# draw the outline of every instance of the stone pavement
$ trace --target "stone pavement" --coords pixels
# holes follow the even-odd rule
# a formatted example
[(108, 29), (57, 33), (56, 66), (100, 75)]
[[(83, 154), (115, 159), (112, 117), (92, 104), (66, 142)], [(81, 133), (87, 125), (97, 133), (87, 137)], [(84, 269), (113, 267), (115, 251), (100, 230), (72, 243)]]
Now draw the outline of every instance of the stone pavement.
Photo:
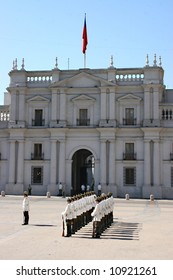
[(132, 199), (128, 200), (115, 198), (114, 213), (114, 222), (111, 227), (104, 232), (99, 240), (91, 238), (92, 227), (91, 223), (69, 238), (61, 237), (62, 227), (61, 213), (65, 208), (67, 199), (59, 197), (51, 197), (51, 198), (35, 196), (30, 196), (30, 223), (27, 227), (21, 225), (23, 221), (22, 204), (23, 196), (8, 196), (0, 197), (0, 259), (3, 260), (102, 260), (142, 260), (173, 260), (173, 224), (172, 220), (173, 214), (173, 200), (154, 200), (156, 201)]

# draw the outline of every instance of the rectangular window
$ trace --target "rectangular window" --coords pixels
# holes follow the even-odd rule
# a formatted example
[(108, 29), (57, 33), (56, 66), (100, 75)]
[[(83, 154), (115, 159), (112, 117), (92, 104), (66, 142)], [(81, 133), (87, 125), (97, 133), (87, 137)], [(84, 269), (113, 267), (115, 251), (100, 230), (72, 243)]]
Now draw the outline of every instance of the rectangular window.
[(44, 125), (43, 114), (43, 110), (41, 109), (36, 109), (35, 112), (35, 119), (33, 121), (33, 125), (36, 126), (43, 126)]
[(136, 121), (134, 117), (134, 108), (126, 108), (125, 111), (125, 118), (123, 124), (126, 125), (135, 125), (136, 123)]
[(89, 124), (88, 113), (88, 109), (79, 109), (79, 119), (77, 121), (77, 125), (82, 126), (88, 126)]
[(42, 185), (43, 183), (43, 167), (32, 167), (31, 176), (31, 183), (33, 184)]
[(135, 186), (136, 184), (136, 167), (127, 167), (129, 168), (124, 168), (124, 185), (131, 186)]
[(43, 160), (42, 145), (43, 144), (34, 144), (34, 154), (32, 155), (32, 159), (39, 160)]
[(134, 151), (134, 143), (125, 143), (125, 149), (124, 160), (135, 160), (136, 158)]

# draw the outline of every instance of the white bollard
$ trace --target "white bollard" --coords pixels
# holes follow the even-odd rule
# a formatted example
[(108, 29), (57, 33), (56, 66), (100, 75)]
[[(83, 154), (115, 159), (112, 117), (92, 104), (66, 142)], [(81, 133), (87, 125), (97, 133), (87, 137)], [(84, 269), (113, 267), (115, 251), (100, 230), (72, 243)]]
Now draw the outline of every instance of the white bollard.
[(50, 192), (47, 192), (47, 198), (50, 198), (51, 196)]
[(150, 194), (150, 201), (154, 201), (154, 195), (152, 194)]
[(1, 196), (5, 197), (5, 191), (1, 191)]
[(126, 194), (125, 197), (126, 200), (129, 200), (129, 194)]

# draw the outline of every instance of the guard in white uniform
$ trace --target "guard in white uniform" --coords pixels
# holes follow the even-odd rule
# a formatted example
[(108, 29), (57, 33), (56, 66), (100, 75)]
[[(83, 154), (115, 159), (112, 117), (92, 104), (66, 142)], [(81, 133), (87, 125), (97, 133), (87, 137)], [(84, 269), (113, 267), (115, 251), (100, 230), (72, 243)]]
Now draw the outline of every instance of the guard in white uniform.
[(62, 212), (63, 225), (63, 229), (62, 236), (66, 236), (67, 237), (71, 236), (72, 232), (71, 233), (72, 223), (72, 209), (71, 200), (69, 197), (67, 200), (67, 205), (64, 212)]
[(101, 220), (102, 216), (100, 202), (100, 198), (98, 198), (100, 197), (96, 198), (96, 205), (94, 210), (91, 214), (91, 215), (93, 218), (93, 230), (92, 237), (95, 238), (100, 238), (101, 232)]

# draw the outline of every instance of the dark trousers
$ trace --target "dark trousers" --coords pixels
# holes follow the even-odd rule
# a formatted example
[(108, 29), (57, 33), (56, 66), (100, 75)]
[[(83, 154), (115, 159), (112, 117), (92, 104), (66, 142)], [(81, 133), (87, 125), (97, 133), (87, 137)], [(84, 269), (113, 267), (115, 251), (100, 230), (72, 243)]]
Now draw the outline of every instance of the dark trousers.
[(24, 216), (24, 224), (28, 224), (29, 220), (29, 212), (27, 211), (25, 211), (23, 212)]

